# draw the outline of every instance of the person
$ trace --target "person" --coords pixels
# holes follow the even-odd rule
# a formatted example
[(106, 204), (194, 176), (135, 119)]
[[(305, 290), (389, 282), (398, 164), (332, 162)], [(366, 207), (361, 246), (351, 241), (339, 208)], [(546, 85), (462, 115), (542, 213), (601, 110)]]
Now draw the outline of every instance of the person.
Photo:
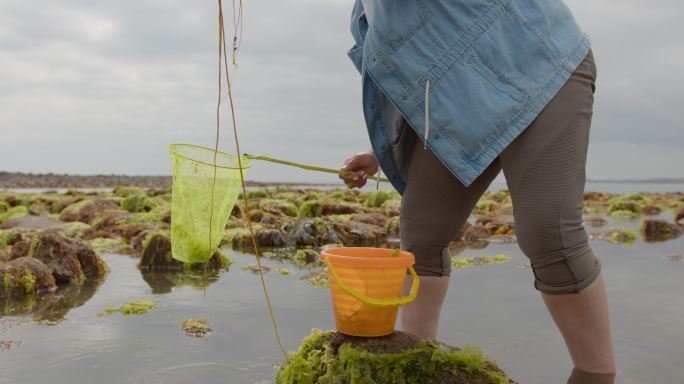
[(512, 198), (516, 237), (521, 249), (531, 262), (535, 286), (563, 337), (574, 364), (568, 383), (614, 383), (616, 373), (606, 292), (600, 262), (591, 249), (581, 218), (587, 153), (597, 71), (588, 36), (580, 29), (563, 0), (468, 0), (446, 1), (414, 0), (356, 0), (353, 11), (351, 28), (355, 43), (348, 54), (362, 76), (363, 109), (372, 149), (348, 157), (341, 169), (355, 173), (339, 176), (351, 187), (361, 187), (381, 169), (402, 197), (400, 212), (401, 249), (412, 252), (416, 258), (415, 269), (422, 279), (417, 299), (400, 310), (401, 329), (424, 338), (436, 338), (439, 316), (450, 281), (450, 258), (446, 245), (458, 235), (476, 203), (502, 169)]

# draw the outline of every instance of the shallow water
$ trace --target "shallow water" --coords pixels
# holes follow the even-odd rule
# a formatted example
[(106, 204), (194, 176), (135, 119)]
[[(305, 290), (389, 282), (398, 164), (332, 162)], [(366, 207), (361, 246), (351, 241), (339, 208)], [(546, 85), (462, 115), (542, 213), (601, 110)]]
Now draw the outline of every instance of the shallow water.
[[(44, 304), (39, 314), (0, 317), (0, 339), (21, 341), (20, 345), (0, 353), (0, 383), (190, 383), (251, 383), (272, 382), (273, 368), (281, 359), (274, 337), (257, 276), (241, 269), (241, 265), (254, 262), (254, 256), (226, 250), (237, 262), (204, 290), (186, 286), (173, 286), (175, 279), (146, 279), (154, 285), (149, 285), (135, 266), (135, 259), (119, 255), (104, 255), (112, 271), (102, 284), (91, 283), (77, 292), (58, 292), (50, 306)], [(563, 342), (532, 283), (532, 271), (516, 266), (527, 261), (515, 244), (492, 244), (481, 250), (467, 249), (460, 256), (507, 254), (513, 259), (507, 264), (468, 267), (453, 271), (450, 290), (441, 320), (439, 339), (453, 345), (472, 343), (478, 345), (519, 383), (539, 384), (563, 383), (572, 366)], [(663, 243), (647, 244), (639, 240), (633, 245), (624, 247), (593, 239), (592, 245), (602, 261), (610, 301), (615, 347), (619, 366), (635, 383), (681, 383), (684, 379), (684, 366), (681, 362), (684, 343), (684, 263), (665, 260), (664, 256), (684, 253), (684, 237)], [(312, 328), (334, 328), (329, 292), (298, 279), (308, 271), (290, 265), (266, 259), (264, 264), (292, 269), (295, 273), (287, 277), (271, 271), (265, 276), (286, 349), (295, 350)], [(137, 298), (151, 299), (158, 304), (158, 308), (140, 316), (96, 315), (108, 306), (119, 305)], [(210, 320), (215, 332), (202, 340), (184, 336), (180, 328), (181, 321), (190, 317)], [(635, 228), (640, 221), (626, 223)]]

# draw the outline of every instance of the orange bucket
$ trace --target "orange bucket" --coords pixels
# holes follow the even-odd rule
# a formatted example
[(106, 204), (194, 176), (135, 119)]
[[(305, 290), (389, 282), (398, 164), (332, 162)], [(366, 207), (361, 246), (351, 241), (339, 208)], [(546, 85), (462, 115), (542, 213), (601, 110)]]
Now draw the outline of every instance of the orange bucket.
[[(415, 299), (419, 286), (419, 279), (412, 266), (415, 261), (414, 255), (409, 252), (381, 248), (361, 247), (340, 247), (338, 248), (329, 248), (321, 252), (320, 258), (327, 264), (337, 331), (351, 336), (375, 337), (391, 334), (394, 330), (398, 307), (410, 303)], [(413, 285), (408, 296), (401, 298), (407, 267), (413, 278)]]

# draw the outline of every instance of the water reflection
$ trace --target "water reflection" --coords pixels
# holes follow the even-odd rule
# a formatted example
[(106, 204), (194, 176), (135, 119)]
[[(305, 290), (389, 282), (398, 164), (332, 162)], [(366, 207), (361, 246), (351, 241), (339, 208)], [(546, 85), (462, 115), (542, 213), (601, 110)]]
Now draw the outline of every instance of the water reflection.
[(221, 271), (194, 272), (190, 271), (176, 272), (163, 272), (141, 271), (143, 280), (149, 285), (153, 294), (162, 294), (171, 292), (174, 287), (178, 287), (189, 286), (202, 291), (220, 279)]
[(18, 297), (5, 297), (0, 299), (0, 316), (15, 316), (32, 314), (35, 321), (51, 324), (56, 323), (64, 319), (68, 312), (72, 309), (82, 305), (92, 298), (105, 279), (88, 279), (81, 285), (66, 285), (58, 287), (57, 291), (36, 295), (29, 295)]

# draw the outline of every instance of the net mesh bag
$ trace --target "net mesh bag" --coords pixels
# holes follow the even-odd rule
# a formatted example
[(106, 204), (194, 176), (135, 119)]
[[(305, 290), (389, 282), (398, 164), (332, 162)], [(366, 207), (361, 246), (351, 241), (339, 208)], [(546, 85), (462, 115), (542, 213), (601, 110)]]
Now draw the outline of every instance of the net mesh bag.
[[(241, 191), (241, 180), (238, 160), (236, 156), (222, 152), (216, 152), (216, 172), (214, 181), (214, 149), (184, 144), (173, 144), (168, 147), (172, 159), (173, 177), (171, 223), (172, 257), (187, 263), (207, 262), (219, 245), (228, 219)], [(244, 174), (252, 163), (243, 155), (241, 161)]]

